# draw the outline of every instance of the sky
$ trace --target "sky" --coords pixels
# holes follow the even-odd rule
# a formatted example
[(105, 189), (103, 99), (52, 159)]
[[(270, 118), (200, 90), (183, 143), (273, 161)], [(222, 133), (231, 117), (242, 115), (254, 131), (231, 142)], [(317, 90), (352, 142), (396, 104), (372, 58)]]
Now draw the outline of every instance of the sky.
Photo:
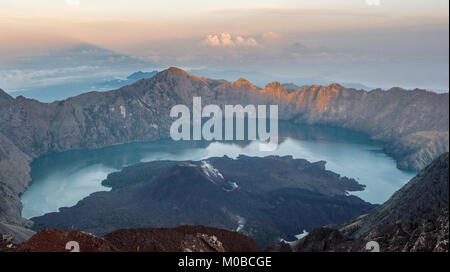
[(221, 1), (199, 0), (168, 0), (164, 1), (140, 0), (0, 0), (0, 88), (12, 91), (36, 85), (52, 84), (58, 81), (82, 80), (84, 76), (91, 77), (124, 76), (135, 69), (143, 70), (160, 69), (171, 66), (178, 66), (186, 69), (212, 72), (217, 76), (244, 73), (256, 79), (258, 75), (301, 84), (316, 80), (320, 83), (329, 81), (358, 83), (373, 87), (389, 88), (394, 86), (448, 90), (449, 26), (449, 1), (445, 0), (296, 0), (231, 0)]

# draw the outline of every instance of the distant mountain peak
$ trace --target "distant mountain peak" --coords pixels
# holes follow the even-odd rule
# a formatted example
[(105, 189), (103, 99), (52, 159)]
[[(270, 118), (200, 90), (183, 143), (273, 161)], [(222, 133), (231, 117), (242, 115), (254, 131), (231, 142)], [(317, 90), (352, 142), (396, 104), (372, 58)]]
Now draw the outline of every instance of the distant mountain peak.
[(188, 76), (192, 76), (184, 70), (180, 68), (176, 67), (171, 67), (166, 70), (168, 73), (175, 74), (180, 74)]
[(327, 86), (333, 88), (337, 89), (341, 89), (344, 88), (341, 84), (337, 83), (332, 83)]
[(169, 68), (164, 70), (156, 74), (153, 78), (154, 79), (158, 81), (174, 80), (176, 81), (188, 79), (201, 79), (188, 73), (182, 69), (175, 67), (171, 67)]
[(270, 83), (265, 86), (264, 91), (265, 93), (269, 93), (274, 95), (278, 97), (283, 96), (288, 94), (288, 92), (286, 88), (279, 82), (277, 81), (275, 81)]
[(267, 84), (265, 88), (271, 88), (276, 89), (285, 88), (281, 83), (277, 81), (273, 81), (273, 82)]
[(296, 42), (287, 48), (287, 51), (293, 53), (304, 53), (310, 51), (310, 49), (306, 46), (298, 42)]
[(231, 83), (236, 86), (248, 86), (254, 88), (256, 88), (256, 86), (254, 86), (251, 82), (244, 78), (239, 78), (239, 79)]
[(159, 73), (155, 70), (151, 72), (145, 72), (139, 71), (135, 72), (127, 77), (128, 80), (137, 80), (145, 78), (150, 78)]
[(135, 72), (128, 77), (131, 77), (135, 75), (140, 75), (144, 73), (144, 71), (143, 73), (140, 69), (139, 71)]
[(293, 83), (284, 83), (283, 85), (286, 89), (288, 92), (289, 93), (300, 89), (301, 88), (297, 85)]

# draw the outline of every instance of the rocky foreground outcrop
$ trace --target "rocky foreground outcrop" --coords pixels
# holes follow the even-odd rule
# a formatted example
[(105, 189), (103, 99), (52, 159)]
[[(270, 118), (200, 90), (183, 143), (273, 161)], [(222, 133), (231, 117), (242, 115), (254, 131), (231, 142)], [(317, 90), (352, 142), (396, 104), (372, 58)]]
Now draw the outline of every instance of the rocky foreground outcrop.
[(11, 235), (6, 235), (0, 234), (0, 252), (12, 252), (16, 250), (17, 246), (18, 245), (15, 245), (13, 241), (14, 237)]
[(177, 104), (192, 106), (192, 96), (201, 96), (203, 104), (233, 105), (262, 104), (279, 104), (279, 118), (299, 123), (331, 125), (365, 132), (375, 139), (387, 142), (386, 150), (396, 158), (400, 168), (420, 169), (443, 152), (448, 151), (449, 127), (449, 95), (419, 90), (409, 91), (395, 88), (385, 91), (377, 89), (369, 92), (345, 88), (337, 84), (326, 86), (305, 86), (297, 90), (289, 91), (281, 84), (274, 82), (261, 89), (243, 79), (233, 82), (196, 77), (176, 68), (171, 68), (157, 74), (153, 78), (140, 80), (133, 84), (114, 91), (104, 92), (91, 92), (61, 101), (50, 103), (41, 103), (35, 100), (18, 97), (14, 99), (0, 89), (0, 221), (22, 225), (26, 223), (21, 217), (21, 206), (19, 195), (23, 193), (31, 179), (29, 175), (29, 164), (32, 159), (49, 153), (82, 148), (98, 148), (123, 143), (161, 139), (169, 136), (169, 128), (172, 121), (169, 114), (171, 107)]
[(376, 208), (367, 215), (356, 218), (353, 222), (332, 228), (317, 228), (304, 238), (291, 244), (283, 243), (267, 248), (267, 251), (292, 251), (296, 252), (325, 251), (366, 251), (367, 242), (373, 241), (377, 242), (381, 251), (402, 252), (449, 252), (449, 154), (445, 153), (436, 159), (407, 184), (398, 191), (386, 202)]
[(17, 252), (69, 252), (73, 251), (78, 252), (112, 252), (117, 250), (114, 246), (103, 238), (99, 238), (91, 234), (72, 230), (68, 230), (46, 229), (34, 235), (27, 241), (15, 247)]
[(171, 252), (175, 251), (182, 252), (247, 252), (260, 251), (254, 240), (240, 233), (226, 230), (201, 226), (181, 226), (173, 229), (166, 228), (154, 229), (123, 229), (112, 232), (104, 236), (104, 239), (110, 242), (120, 251), (140, 251), (163, 252)]
[(374, 241), (378, 243), (380, 252), (449, 252), (449, 213), (448, 209), (443, 209), (438, 217), (432, 217), (425, 219), (420, 219), (410, 222), (407, 228), (401, 226), (401, 224), (392, 224), (380, 226), (373, 230), (371, 235), (354, 239), (344, 235), (340, 231), (330, 228), (319, 228), (315, 229), (303, 239), (289, 244), (284, 242), (267, 248), (266, 251), (277, 252), (359, 252), (372, 251), (373, 247), (367, 247), (367, 243)]
[(176, 228), (150, 229), (123, 229), (117, 230), (102, 237), (97, 237), (89, 233), (69, 230), (46, 229), (36, 234), (27, 241), (18, 245), (12, 243), (4, 239), (0, 239), (0, 252), (4, 251), (11, 252), (257, 252), (259, 250), (255, 242), (250, 238), (244, 235), (234, 232), (200, 226), (181, 226)]

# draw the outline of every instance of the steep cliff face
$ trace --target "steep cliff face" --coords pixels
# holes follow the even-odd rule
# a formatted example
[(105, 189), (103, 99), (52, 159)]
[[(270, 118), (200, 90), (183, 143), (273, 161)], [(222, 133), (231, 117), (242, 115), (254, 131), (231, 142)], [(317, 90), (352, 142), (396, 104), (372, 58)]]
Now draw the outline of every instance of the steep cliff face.
[[(19, 186), (10, 193), (14, 207), (1, 206), (0, 219), (15, 222), (21, 222), (18, 196), (29, 182), (28, 167), (21, 163), (48, 153), (83, 148), (96, 148), (128, 142), (153, 140), (168, 137), (170, 124), (173, 120), (168, 116), (172, 105), (181, 104), (192, 106), (192, 96), (202, 96), (202, 105), (211, 104), (279, 104), (279, 118), (301, 123), (332, 125), (362, 131), (377, 139), (387, 142), (387, 151), (397, 158), (399, 167), (417, 169), (421, 169), (440, 153), (448, 151), (449, 105), (449, 94), (439, 94), (418, 90), (409, 91), (398, 89), (392, 89), (387, 91), (375, 90), (368, 92), (344, 88), (336, 83), (326, 86), (305, 86), (298, 90), (287, 91), (285, 87), (275, 81), (261, 90), (242, 78), (234, 82), (229, 82), (193, 76), (178, 68), (171, 68), (159, 73), (151, 79), (144, 79), (115, 91), (86, 93), (69, 99), (48, 104), (20, 97), (13, 99), (0, 90), (0, 135), (0, 146), (4, 148), (15, 148), (15, 155), (1, 156), (0, 165), (17, 164), (19, 174), (9, 177), (4, 177), (2, 188)], [(9, 170), (4, 167), (0, 172), (3, 176)], [(8, 141), (17, 147), (6, 147), (11, 145)]]
[(31, 160), (31, 158), (16, 147), (13, 142), (1, 134), (0, 135), (0, 220), (8, 222), (16, 222), (22, 224), (27, 223), (26, 220), (21, 220), (21, 215), (22, 205), (18, 196), (18, 194), (23, 193), (31, 179), (29, 174), (30, 170), (29, 164)]

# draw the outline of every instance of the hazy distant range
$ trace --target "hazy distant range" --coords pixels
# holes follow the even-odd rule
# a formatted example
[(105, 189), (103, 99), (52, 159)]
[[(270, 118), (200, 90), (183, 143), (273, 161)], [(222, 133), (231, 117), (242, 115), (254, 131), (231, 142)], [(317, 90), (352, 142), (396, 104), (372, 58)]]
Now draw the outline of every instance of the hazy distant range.
[[(67, 98), (91, 91), (105, 91), (117, 89), (124, 86), (129, 85), (141, 79), (151, 78), (158, 73), (158, 69), (148, 72), (137, 71), (123, 78), (113, 78), (109, 79), (93, 78), (87, 78), (84, 80), (71, 81), (57, 84), (32, 87), (28, 87), (18, 91), (9, 92), (14, 97), (23, 96), (29, 98), (38, 100), (42, 102), (50, 102), (67, 99)], [(247, 79), (259, 87), (263, 87), (269, 83), (268, 79), (274, 79), (270, 75), (256, 72), (228, 71), (218, 71), (203, 69), (192, 69), (188, 73), (203, 77), (222, 79), (232, 81), (242, 77)], [(311, 85), (315, 84), (322, 85), (328, 85), (334, 82), (316, 78), (282, 78), (280, 79), (288, 89), (298, 89), (304, 85)], [(346, 87), (358, 89), (370, 90), (375, 89), (358, 83), (353, 83), (337, 82)]]
[[(52, 102), (56, 100), (62, 100), (72, 96), (91, 91), (104, 91), (117, 89), (123, 86), (131, 84), (140, 79), (153, 77), (157, 72), (166, 68), (163, 63), (158, 64), (151, 61), (138, 58), (90, 44), (80, 44), (70, 47), (53, 51), (49, 54), (44, 54), (26, 61), (4, 65), (0, 65), (0, 87), (15, 97), (20, 95), (44, 102)], [(296, 89), (300, 86), (317, 84), (326, 86), (332, 83), (338, 83), (348, 88), (370, 90), (380, 87), (390, 88), (395, 86), (388, 86), (383, 82), (376, 86), (368, 86), (357, 82), (347, 82), (333, 78), (318, 75), (314, 76), (309, 76), (301, 72), (302, 70), (291, 69), (288, 73), (279, 72), (275, 73), (249, 68), (239, 67), (223, 67), (219, 66), (199, 68), (185, 68), (186, 71), (193, 75), (215, 79), (223, 79), (231, 82), (243, 77), (260, 88), (275, 80), (284, 84), (289, 89)], [(439, 92), (447, 92), (447, 90), (433, 90)], [(176, 65), (169, 62), (170, 66)]]

